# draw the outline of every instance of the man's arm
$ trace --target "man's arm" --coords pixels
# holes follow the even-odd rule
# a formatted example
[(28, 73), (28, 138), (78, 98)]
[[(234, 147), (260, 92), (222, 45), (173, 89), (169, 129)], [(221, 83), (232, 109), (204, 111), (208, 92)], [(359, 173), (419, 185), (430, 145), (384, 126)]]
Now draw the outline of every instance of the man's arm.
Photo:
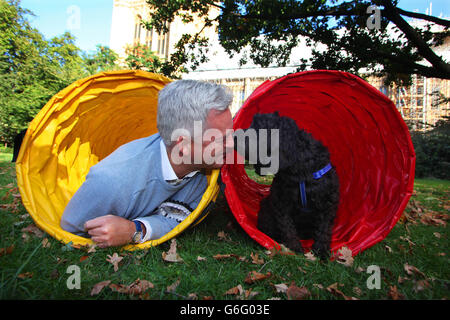
[(82, 236), (91, 236), (93, 241), (102, 247), (120, 245), (129, 243), (135, 231), (135, 226), (133, 222), (116, 215), (127, 209), (121, 206), (122, 201), (118, 197), (114, 183), (105, 174), (99, 174), (91, 171), (86, 178), (86, 180), (73, 196), (66, 207), (61, 219), (60, 224), (63, 229), (69, 232)]
[[(167, 201), (174, 200), (179, 201), (188, 205), (192, 210), (196, 209), (207, 187), (207, 181), (206, 177), (202, 174), (197, 174), (199, 175), (194, 177), (195, 181), (192, 181)], [(140, 222), (143, 227), (144, 225), (143, 236), (143, 242), (155, 239), (155, 235), (152, 235), (152, 219), (150, 215), (146, 217), (140, 217), (135, 220)], [(160, 232), (157, 233), (160, 234)]]
[[(136, 229), (134, 222), (118, 216), (110, 215), (106, 215), (87, 221), (85, 224), (85, 228), (96, 244), (100, 247), (118, 246), (127, 244), (131, 241)], [(145, 233), (145, 226), (143, 230)]]

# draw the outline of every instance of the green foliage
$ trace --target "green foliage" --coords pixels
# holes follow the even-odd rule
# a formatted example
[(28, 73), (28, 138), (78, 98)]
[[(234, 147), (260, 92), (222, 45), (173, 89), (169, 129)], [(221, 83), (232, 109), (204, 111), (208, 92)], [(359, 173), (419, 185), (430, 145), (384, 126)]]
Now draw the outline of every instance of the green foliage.
[[(450, 65), (432, 51), (431, 46), (442, 44), (450, 32), (446, 29), (450, 26), (450, 21), (442, 19), (405, 11), (397, 7), (397, 0), (359, 0), (347, 1), (305, 0), (301, 1), (263, 0), (226, 0), (219, 3), (208, 0), (181, 1), (177, 0), (147, 0), (148, 4), (155, 9), (150, 20), (145, 23), (146, 27), (159, 31), (167, 31), (167, 23), (179, 17), (185, 22), (190, 22), (197, 18), (207, 27), (217, 23), (220, 44), (230, 56), (238, 53), (243, 54), (241, 61), (242, 65), (250, 60), (263, 67), (271, 65), (284, 66), (288, 63), (291, 50), (298, 45), (301, 37), (306, 38), (306, 44), (312, 49), (312, 57), (307, 59), (298, 57), (301, 62), (298, 70), (313, 69), (331, 69), (347, 71), (358, 75), (362, 69), (372, 70), (373, 74), (385, 77), (387, 84), (394, 81), (400, 84), (409, 84), (411, 74), (417, 73), (428, 77), (450, 78)], [(184, 34), (177, 45), (177, 52), (171, 56), (172, 70), (182, 72), (184, 67), (190, 64), (193, 69), (206, 58), (208, 40), (200, 31), (195, 34)], [(447, 28), (440, 32), (432, 32), (430, 28), (422, 29), (410, 26), (402, 16), (413, 17), (437, 24)], [(367, 21), (373, 12), (366, 12), (370, 4), (380, 7), (380, 28), (367, 28)], [(390, 36), (387, 27), (390, 22), (394, 25), (395, 38)], [(210, 8), (218, 9), (217, 17), (211, 17)], [(431, 68), (418, 63), (424, 59), (431, 63)]]
[(92, 54), (83, 53), (75, 44), (75, 38), (67, 32), (60, 36), (47, 40), (35, 29), (31, 27), (27, 19), (31, 12), (20, 7), (20, 0), (0, 0), (0, 142), (11, 144), (15, 135), (23, 129), (27, 128), (29, 123), (52, 96), (70, 84), (77, 80), (104, 70), (111, 70), (117, 68), (114, 63), (118, 57), (113, 51), (106, 47), (98, 46), (96, 52)]
[(103, 71), (107, 71), (118, 70), (119, 66), (116, 63), (119, 58), (118, 54), (111, 49), (105, 46), (97, 45), (95, 53), (88, 54), (90, 53), (83, 53), (83, 58), (86, 69), (89, 75), (93, 75), (99, 72)]
[(424, 132), (416, 131), (412, 131), (411, 135), (416, 155), (416, 176), (420, 178), (425, 177), (433, 177), (443, 179), (450, 179), (450, 147), (449, 143), (450, 139), (450, 117), (444, 117), (444, 119), (438, 121), (435, 126), (431, 130)]
[(133, 46), (127, 47), (125, 53), (128, 55), (125, 61), (126, 61), (128, 68), (133, 69), (138, 69), (147, 71), (155, 73), (161, 73), (162, 62), (159, 58), (155, 53), (151, 51), (149, 47), (141, 44), (137, 44)]

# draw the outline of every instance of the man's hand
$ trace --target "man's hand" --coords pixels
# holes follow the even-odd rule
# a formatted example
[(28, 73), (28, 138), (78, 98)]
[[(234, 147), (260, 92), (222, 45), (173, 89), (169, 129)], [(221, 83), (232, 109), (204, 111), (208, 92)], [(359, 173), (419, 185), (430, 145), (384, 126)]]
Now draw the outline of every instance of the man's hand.
[(136, 230), (134, 222), (118, 216), (110, 215), (106, 215), (87, 221), (84, 226), (94, 242), (101, 248), (112, 246), (118, 246), (130, 243), (133, 235)]

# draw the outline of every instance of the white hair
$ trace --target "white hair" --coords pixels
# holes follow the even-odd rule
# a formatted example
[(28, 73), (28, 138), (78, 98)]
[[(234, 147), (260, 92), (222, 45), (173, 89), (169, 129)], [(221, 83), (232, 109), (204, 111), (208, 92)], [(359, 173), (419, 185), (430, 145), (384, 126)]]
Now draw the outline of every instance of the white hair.
[(193, 138), (193, 133), (194, 121), (202, 121), (202, 127), (206, 130), (206, 119), (209, 111), (213, 109), (220, 111), (225, 111), (231, 104), (233, 97), (229, 89), (221, 85), (213, 83), (191, 80), (180, 80), (169, 83), (158, 93), (157, 127), (161, 137), (166, 146), (170, 146), (172, 142), (171, 138), (172, 132), (177, 129), (184, 129), (188, 130)]

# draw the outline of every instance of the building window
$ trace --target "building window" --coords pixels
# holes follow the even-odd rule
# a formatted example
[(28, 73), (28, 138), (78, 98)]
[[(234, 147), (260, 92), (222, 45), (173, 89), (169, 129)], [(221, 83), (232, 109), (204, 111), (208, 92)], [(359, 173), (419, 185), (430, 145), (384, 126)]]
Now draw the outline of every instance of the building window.
[(134, 39), (134, 43), (135, 45), (140, 43), (141, 30), (142, 28), (140, 22), (136, 22), (135, 25)]
[[(158, 41), (157, 52), (159, 56), (168, 58), (169, 40), (170, 28), (167, 33), (158, 34)], [(165, 25), (169, 28), (171, 27), (166, 23)]]
[(417, 89), (417, 95), (422, 95), (423, 93), (423, 87), (422, 86), (418, 86)]
[(145, 43), (147, 47), (151, 50), (152, 49), (153, 35), (153, 29), (151, 29), (146, 31), (146, 38)]

